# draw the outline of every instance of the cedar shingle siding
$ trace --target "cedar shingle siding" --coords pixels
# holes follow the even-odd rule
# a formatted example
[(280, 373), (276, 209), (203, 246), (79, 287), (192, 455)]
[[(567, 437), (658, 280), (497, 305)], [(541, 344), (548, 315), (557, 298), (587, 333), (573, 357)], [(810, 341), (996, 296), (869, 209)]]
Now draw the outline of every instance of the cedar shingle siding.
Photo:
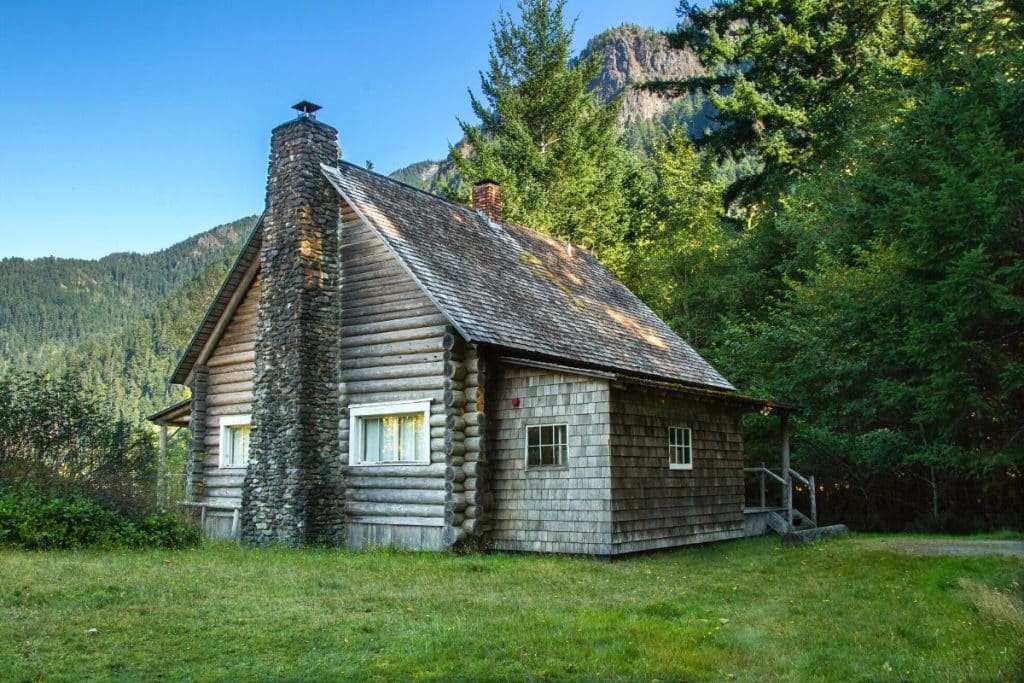
[[(491, 461), (495, 502), (491, 537), (495, 548), (507, 550), (611, 555), (733, 538), (743, 536), (743, 465), (742, 436), (736, 410), (677, 397), (658, 390), (650, 391), (612, 386), (608, 380), (537, 369), (507, 366), (491, 403), (492, 435)], [(569, 445), (568, 460), (564, 468), (526, 469), (525, 446), (527, 424), (567, 423)], [(670, 470), (668, 463), (668, 427), (687, 426), (693, 430), (693, 470)]]
[[(610, 400), (613, 546), (615, 554), (742, 537), (744, 523), (743, 444), (738, 412), (733, 408), (676, 397), (668, 392), (612, 389)], [(691, 427), (693, 442), (693, 467), (689, 470), (669, 470), (669, 426)]]
[[(490, 453), (495, 504), (492, 516), (492, 539), (494, 547), (505, 550), (595, 554), (605, 555), (611, 552), (612, 508), (608, 412), (609, 408), (609, 385), (607, 380), (519, 367), (506, 367), (490, 405), (492, 444)], [(566, 467), (529, 469), (525, 468), (525, 445), (527, 424), (567, 423), (568, 453)], [(521, 402), (517, 408), (511, 404), (516, 397)]]

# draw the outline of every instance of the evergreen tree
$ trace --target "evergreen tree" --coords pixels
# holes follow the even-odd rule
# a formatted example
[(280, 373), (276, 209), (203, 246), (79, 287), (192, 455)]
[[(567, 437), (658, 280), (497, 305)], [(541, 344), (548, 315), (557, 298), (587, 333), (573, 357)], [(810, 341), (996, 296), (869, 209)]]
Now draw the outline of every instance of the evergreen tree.
[(460, 122), (470, 149), (467, 156), (454, 148), (450, 150), (465, 186), (486, 179), (501, 184), (504, 213), (508, 220), (550, 233), (600, 253), (618, 242), (624, 207), (621, 189), (624, 166), (623, 152), (618, 144), (617, 116), (618, 100), (602, 106), (588, 90), (588, 86), (600, 67), (595, 60), (574, 61), (570, 56), (574, 26), (564, 22), (564, 0), (521, 0), (519, 23), (505, 11), (494, 25), (488, 72), (481, 75), (482, 100), (471, 93), (472, 106), (480, 125)]
[(631, 199), (631, 231), (622, 246), (620, 261), (627, 264), (622, 277), (628, 286), (695, 347), (706, 346), (721, 312), (735, 304), (727, 301), (728, 289), (721, 286), (720, 278), (736, 240), (724, 218), (722, 207), (722, 183), (716, 180), (715, 164), (708, 156), (699, 154), (681, 127), (670, 131), (667, 139), (656, 146), (649, 162), (631, 176), (627, 194)]
[(1024, 33), (1021, 12), (1008, 2), (976, 2), (967, 16), (958, 13), (956, 21), (938, 23), (913, 48), (925, 63), (900, 87), (878, 85), (851, 115), (858, 125), (813, 177), (799, 183), (776, 219), (778, 231), (794, 245), (793, 276), (764, 320), (746, 325), (720, 349), (729, 366), (739, 369), (762, 390), (773, 391), (806, 405), (801, 432), (806, 454), (818, 453), (814, 469), (845, 472), (845, 478), (875, 492), (871, 506), (882, 507), (879, 492), (905, 482), (900, 497), (937, 522), (956, 491), (972, 485), (967, 513), (987, 516), (964, 525), (1020, 525), (1021, 469), (1024, 467)]
[(738, 161), (751, 154), (761, 162), (761, 167), (731, 184), (726, 196), (729, 202), (742, 199), (744, 203), (771, 200), (795, 178), (812, 172), (815, 164), (828, 156), (849, 106), (859, 98), (863, 86), (880, 68), (888, 69), (886, 77), (895, 80), (905, 65), (905, 33), (913, 18), (910, 8), (914, 0), (719, 0), (705, 9), (688, 0), (682, 0), (678, 11), (684, 22), (669, 37), (673, 46), (694, 49), (710, 75), (683, 82), (660, 83), (658, 87), (673, 92), (708, 89), (717, 112), (713, 129), (699, 141), (721, 156)]

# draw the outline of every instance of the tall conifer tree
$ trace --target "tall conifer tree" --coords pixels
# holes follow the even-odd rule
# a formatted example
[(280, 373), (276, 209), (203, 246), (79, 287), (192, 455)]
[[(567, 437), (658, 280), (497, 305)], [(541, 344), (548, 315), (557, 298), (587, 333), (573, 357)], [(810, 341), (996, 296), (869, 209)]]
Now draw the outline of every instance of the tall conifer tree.
[(621, 186), (624, 166), (617, 125), (618, 100), (602, 105), (589, 91), (589, 85), (599, 71), (599, 64), (592, 60), (574, 60), (570, 52), (575, 23), (567, 24), (564, 15), (565, 0), (521, 0), (519, 21), (504, 11), (494, 24), (488, 71), (481, 74), (482, 99), (470, 93), (472, 107), (480, 122), (476, 125), (459, 121), (470, 147), (468, 156), (453, 148), (451, 152), (465, 184), (489, 179), (502, 185), (504, 214), (508, 220), (548, 232), (600, 253), (617, 242), (624, 208)]

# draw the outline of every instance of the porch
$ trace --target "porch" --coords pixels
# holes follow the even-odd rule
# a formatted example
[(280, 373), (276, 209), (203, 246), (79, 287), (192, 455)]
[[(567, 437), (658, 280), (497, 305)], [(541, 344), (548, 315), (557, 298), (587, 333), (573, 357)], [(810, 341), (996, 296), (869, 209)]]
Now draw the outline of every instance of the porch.
[[(781, 457), (779, 470), (772, 470), (763, 463), (759, 466), (744, 468), (745, 476), (756, 478), (756, 500), (744, 507), (745, 536), (759, 536), (771, 531), (783, 536), (798, 531), (818, 527), (815, 479), (813, 475), (805, 476), (791, 468), (789, 411), (780, 412)], [(806, 513), (794, 504), (795, 492), (806, 502)]]

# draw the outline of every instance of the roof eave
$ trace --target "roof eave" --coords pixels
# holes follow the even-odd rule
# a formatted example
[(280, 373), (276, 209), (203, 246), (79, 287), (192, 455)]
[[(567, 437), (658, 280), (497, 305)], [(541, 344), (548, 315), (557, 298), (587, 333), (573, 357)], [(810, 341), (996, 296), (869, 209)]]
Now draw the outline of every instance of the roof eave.
[(191, 404), (191, 397), (177, 402), (147, 417), (147, 421), (162, 425), (187, 424), (187, 419), (184, 423), (180, 420), (174, 418), (184, 415), (190, 414)]
[[(265, 215), (262, 213), (247, 237), (239, 253), (224, 279), (217, 293), (211, 301), (201, 321), (175, 367), (170, 380), (172, 384), (184, 385), (188, 383), (195, 362), (203, 351), (209, 338), (204, 336), (204, 329), (214, 318), (218, 319), (228, 311), (226, 309), (219, 314), (214, 313), (218, 303), (225, 299), (229, 301), (234, 294), (235, 290), (241, 283), (241, 279), (232, 283), (232, 277), (240, 268), (244, 259), (255, 245), (256, 237), (261, 231)], [(246, 262), (245, 269), (249, 269), (251, 262)], [(206, 334), (212, 333), (212, 327)]]

